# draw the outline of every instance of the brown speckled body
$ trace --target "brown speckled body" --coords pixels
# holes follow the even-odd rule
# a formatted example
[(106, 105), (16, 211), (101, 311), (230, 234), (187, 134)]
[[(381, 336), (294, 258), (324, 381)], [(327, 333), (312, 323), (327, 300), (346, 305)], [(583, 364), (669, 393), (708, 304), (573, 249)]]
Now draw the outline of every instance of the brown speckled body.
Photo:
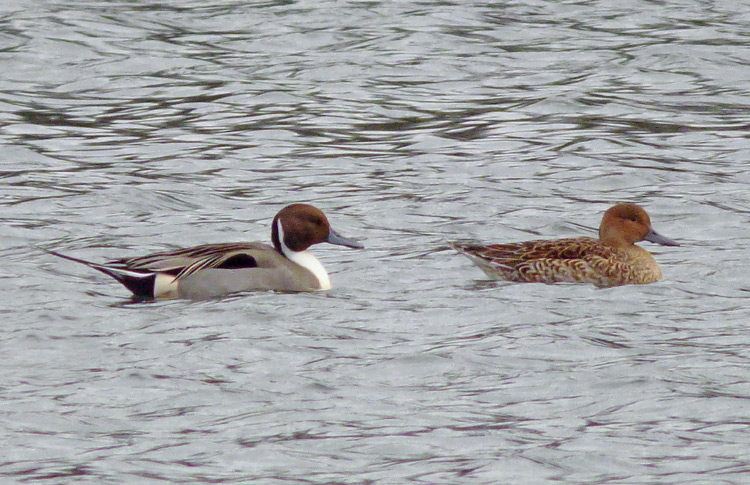
[(554, 240), (540, 240), (517, 243), (490, 245), (451, 243), (452, 247), (467, 256), (489, 276), (516, 282), (534, 282), (545, 283), (568, 282), (589, 283), (602, 288), (627, 284), (644, 284), (659, 281), (662, 276), (659, 266), (651, 254), (633, 243), (646, 239), (664, 245), (677, 245), (677, 243), (657, 234), (651, 227), (649, 217), (643, 209), (634, 204), (619, 204), (606, 212), (602, 221), (599, 239), (585, 237)]

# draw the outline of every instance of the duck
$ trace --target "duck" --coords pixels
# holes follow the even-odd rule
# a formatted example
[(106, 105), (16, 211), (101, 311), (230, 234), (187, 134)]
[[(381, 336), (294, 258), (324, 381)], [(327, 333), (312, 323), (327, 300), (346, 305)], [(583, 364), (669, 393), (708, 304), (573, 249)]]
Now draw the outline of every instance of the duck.
[(290, 292), (302, 292), (331, 289), (330, 277), (321, 263), (308, 249), (314, 244), (325, 243), (357, 249), (365, 248), (359, 242), (343, 237), (332, 229), (324, 213), (312, 205), (297, 203), (286, 206), (277, 213), (272, 222), (272, 246), (258, 242), (243, 242), (208, 244), (182, 249), (161, 252), (139, 257), (116, 259), (103, 264), (88, 261), (47, 249), (43, 250), (57, 257), (86, 265), (111, 277), (126, 287), (136, 298), (151, 299), (207, 299), (239, 292), (259, 290), (270, 290)]
[(620, 203), (610, 208), (604, 213), (599, 229), (599, 238), (583, 237), (554, 240), (537, 240), (515, 243), (486, 245), (452, 242), (451, 247), (469, 258), (490, 277), (515, 282), (533, 282), (551, 284), (561, 282), (586, 283), (601, 287), (610, 287), (631, 284), (646, 284), (658, 281), (662, 278), (662, 272), (654, 257), (646, 250), (634, 244), (643, 240), (666, 246), (680, 246), (677, 242), (659, 234), (652, 228), (649, 215), (642, 207), (634, 203)]

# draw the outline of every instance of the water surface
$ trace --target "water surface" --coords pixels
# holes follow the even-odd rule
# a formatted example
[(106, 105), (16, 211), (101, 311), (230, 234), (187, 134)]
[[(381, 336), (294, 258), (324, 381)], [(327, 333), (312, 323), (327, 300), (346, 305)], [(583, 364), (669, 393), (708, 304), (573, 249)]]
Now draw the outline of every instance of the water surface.
[[(748, 304), (748, 99), (750, 80), (747, 7), (734, 2), (475, 2), (31, 2), (0, 5), (0, 208), (4, 323), (0, 338), (3, 366), (0, 475), (7, 481), (117, 483), (171, 482), (442, 483), (740, 483), (747, 476), (750, 418), (747, 339)], [(315, 247), (335, 286), (330, 292), (309, 294), (257, 293), (201, 302), (131, 302), (125, 289), (96, 272), (36, 251), (37, 244), (96, 261), (213, 241), (270, 240), (270, 220), (290, 202), (311, 202), (326, 212), (337, 231), (366, 243), (366, 251)], [(660, 262), (665, 279), (657, 284), (606, 289), (575, 285), (522, 285), (493, 282), (445, 244), (456, 239), (496, 242), (595, 234), (602, 212), (618, 200), (642, 203), (658, 231), (683, 243), (679, 248), (648, 247)]]

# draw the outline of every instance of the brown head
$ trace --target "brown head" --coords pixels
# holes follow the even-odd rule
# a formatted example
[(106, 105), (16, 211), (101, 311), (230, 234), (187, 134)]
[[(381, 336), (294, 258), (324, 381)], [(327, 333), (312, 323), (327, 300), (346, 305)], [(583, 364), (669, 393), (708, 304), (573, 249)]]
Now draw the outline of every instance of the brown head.
[(678, 246), (679, 244), (657, 233), (652, 229), (649, 216), (643, 208), (636, 204), (630, 203), (621, 203), (605, 211), (599, 230), (599, 238), (605, 244), (615, 247), (627, 247), (644, 240), (667, 246)]
[(313, 206), (305, 204), (293, 204), (284, 208), (275, 216), (272, 226), (272, 239), (274, 246), (280, 253), (285, 254), (283, 250), (287, 249), (296, 252), (304, 251), (312, 245), (325, 242), (355, 248), (362, 248), (363, 246), (356, 242), (341, 236), (331, 229), (327, 218), (323, 212)]

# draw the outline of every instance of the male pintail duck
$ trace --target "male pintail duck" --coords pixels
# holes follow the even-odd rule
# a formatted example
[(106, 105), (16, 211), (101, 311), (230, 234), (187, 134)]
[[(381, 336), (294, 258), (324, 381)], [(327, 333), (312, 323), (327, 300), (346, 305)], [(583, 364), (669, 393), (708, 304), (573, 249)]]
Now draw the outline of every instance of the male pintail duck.
[(645, 284), (660, 280), (662, 276), (660, 268), (651, 254), (634, 243), (644, 240), (667, 246), (680, 246), (677, 242), (660, 235), (652, 229), (649, 216), (643, 208), (633, 203), (617, 204), (605, 212), (599, 230), (599, 239), (585, 237), (554, 240), (539, 240), (508, 244), (486, 245), (451, 243), (452, 247), (467, 256), (489, 276), (515, 282), (538, 282), (542, 283), (571, 282), (590, 283), (599, 287), (607, 287), (628, 284)]
[(364, 248), (358, 242), (342, 237), (333, 230), (323, 212), (312, 206), (304, 204), (292, 204), (282, 209), (275, 217), (272, 224), (272, 246), (257, 242), (240, 243), (208, 244), (185, 249), (157, 253), (141, 257), (118, 259), (105, 264), (94, 263), (47, 250), (50, 254), (86, 265), (112, 277), (129, 289), (135, 296), (146, 298), (173, 298), (204, 299), (241, 291), (258, 290), (301, 291), (326, 290), (331, 288), (330, 277), (320, 262), (308, 249), (311, 245), (325, 242), (360, 249)]

